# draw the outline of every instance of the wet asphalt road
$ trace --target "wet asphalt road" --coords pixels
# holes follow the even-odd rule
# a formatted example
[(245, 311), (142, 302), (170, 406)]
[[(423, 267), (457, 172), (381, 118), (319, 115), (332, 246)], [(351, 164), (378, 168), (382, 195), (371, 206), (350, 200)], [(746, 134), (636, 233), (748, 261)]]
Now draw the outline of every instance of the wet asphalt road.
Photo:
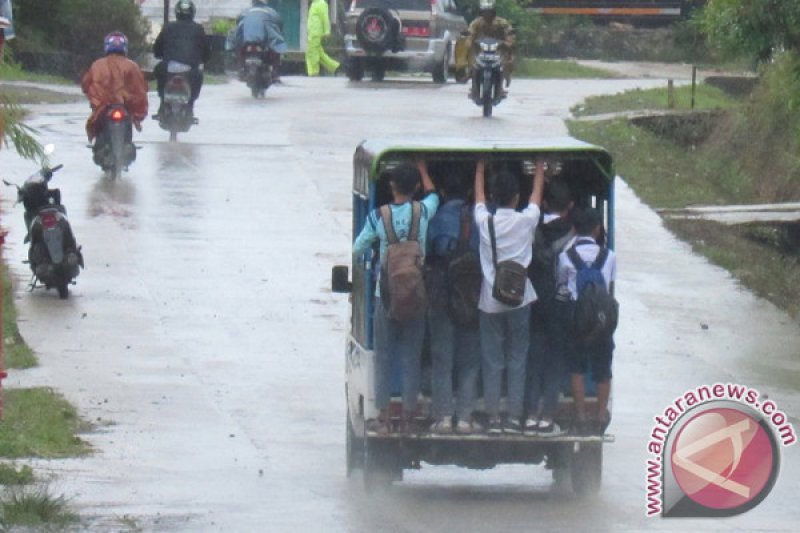
[[(735, 519), (675, 521), (645, 518), (646, 443), (656, 415), (685, 390), (716, 381), (745, 383), (767, 393), (786, 413), (800, 413), (799, 327), (783, 314), (739, 288), (726, 273), (694, 255), (662, 228), (659, 220), (622, 182), (618, 182), (618, 295), (623, 309), (615, 356), (613, 444), (606, 447), (603, 490), (596, 499), (584, 502), (553, 488), (549, 473), (540, 467), (507, 466), (484, 472), (434, 466), (410, 474), (388, 494), (366, 495), (359, 480), (344, 478), (343, 348), (348, 309), (346, 297), (330, 294), (330, 266), (350, 263), (351, 156), (359, 140), (381, 136), (509, 137), (564, 134), (568, 109), (587, 95), (660, 85), (662, 80), (516, 81), (492, 120), (482, 119), (461, 85), (434, 86), (425, 78), (353, 85), (340, 78), (289, 78), (257, 102), (239, 82), (206, 87), (196, 109), (201, 123), (173, 145), (151, 120), (136, 138), (143, 150), (122, 180), (110, 182), (93, 163), (83, 135), (86, 104), (35, 106), (32, 121), (45, 141), (58, 145), (53, 161), (65, 164), (52, 183), (59, 188), (88, 263), (68, 301), (59, 301), (53, 292), (26, 293), (22, 213), (3, 195), (3, 225), (9, 229), (5, 254), (19, 283), (17, 301), (23, 335), (40, 356), (40, 368), (11, 374), (5, 386), (51, 386), (64, 393), (97, 428), (83, 437), (97, 450), (90, 458), (31, 462), (88, 517), (92, 531), (118, 531), (123, 517), (131, 517), (143, 531), (328, 531), (332, 532), (525, 531), (795, 531), (800, 517), (794, 498), (800, 488), (798, 446), (784, 449), (782, 473), (771, 495), (757, 508)], [(0, 154), (1, 177), (20, 181), (36, 168), (5, 150)]]

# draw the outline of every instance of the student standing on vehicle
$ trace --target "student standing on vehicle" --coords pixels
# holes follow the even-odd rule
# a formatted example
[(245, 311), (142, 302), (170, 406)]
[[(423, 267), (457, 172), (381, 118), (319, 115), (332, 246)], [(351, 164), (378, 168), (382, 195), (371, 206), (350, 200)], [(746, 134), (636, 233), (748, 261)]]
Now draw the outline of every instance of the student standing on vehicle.
[(104, 39), (105, 56), (93, 62), (90, 68), (81, 78), (81, 88), (89, 100), (92, 111), (85, 128), (90, 142), (98, 135), (98, 122), (107, 106), (114, 104), (123, 104), (131, 115), (133, 126), (141, 132), (141, 122), (146, 118), (148, 109), (147, 83), (142, 72), (136, 63), (127, 58), (128, 46), (127, 36), (120, 32), (111, 32)]
[(179, 0), (175, 6), (176, 21), (168, 23), (161, 31), (154, 42), (153, 49), (154, 56), (158, 59), (163, 59), (154, 67), (154, 75), (157, 81), (157, 90), (161, 103), (158, 115), (162, 111), (165, 86), (168, 72), (172, 69), (189, 68), (189, 79), (191, 87), (191, 99), (189, 103), (191, 109), (199, 96), (203, 82), (203, 75), (199, 64), (208, 62), (211, 52), (209, 43), (202, 25), (193, 21), (196, 10), (194, 4), (191, 0)]
[(531, 308), (531, 323), (530, 346), (528, 357), (526, 398), (528, 417), (525, 424), (525, 433), (543, 436), (556, 436), (562, 433), (562, 429), (553, 420), (560, 392), (564, 384), (565, 369), (563, 344), (564, 340), (556, 314), (557, 267), (560, 253), (574, 240), (574, 231), (570, 215), (574, 203), (568, 186), (562, 181), (549, 181), (545, 188), (543, 202), (544, 213), (535, 233), (533, 256), (529, 272), (537, 297)]
[[(399, 360), (402, 367), (403, 420), (401, 431), (413, 431), (412, 422), (420, 388), (421, 356), (425, 331), (425, 307), (413, 318), (401, 321), (390, 317), (389, 308), (381, 289), (382, 280), (378, 279), (376, 290), (374, 322), (375, 354), (375, 401), (380, 417), (372, 424), (375, 431), (384, 434), (390, 432), (388, 408), (391, 396), (391, 373), (393, 361)], [(439, 200), (425, 162), (419, 161), (416, 167), (410, 164), (403, 164), (389, 171), (387, 175), (392, 194), (392, 203), (388, 205), (388, 214), (391, 219), (390, 231), (402, 242), (416, 238), (424, 254), (428, 224), (438, 208)], [(354, 255), (358, 257), (368, 251), (375, 242), (379, 241), (379, 265), (385, 265), (387, 253), (390, 243), (384, 216), (379, 208), (369, 214), (362, 230), (354, 242)], [(415, 209), (419, 212), (417, 236), (410, 235), (414, 219)], [(418, 203), (412, 200), (422, 182), (424, 198)]]
[[(566, 354), (576, 417), (574, 430), (579, 434), (594, 433), (603, 433), (610, 420), (608, 408), (612, 373), (611, 366), (614, 347), (613, 336), (609, 335), (585, 346), (578, 343), (567, 321), (563, 319)], [(595, 209), (576, 210), (573, 217), (577, 237), (572, 247), (586, 266), (591, 266), (603, 250), (607, 250), (607, 255), (601, 270), (602, 276), (609, 294), (613, 297), (616, 274), (616, 258), (614, 252), (606, 249), (599, 244), (604, 234), (602, 213)], [(577, 268), (569, 256), (569, 249), (560, 254), (558, 270), (558, 298), (562, 300), (568, 298), (570, 302), (563, 309), (568, 310), (561, 316), (570, 316), (569, 307), (578, 299), (577, 286)], [(587, 421), (585, 403), (585, 390), (584, 375), (589, 369), (597, 388), (597, 404), (596, 419)]]
[(335, 73), (340, 67), (340, 63), (329, 56), (325, 51), (322, 45), (322, 39), (331, 33), (331, 26), (329, 18), (329, 8), (326, 0), (313, 0), (309, 8), (307, 22), (307, 33), (308, 37), (306, 53), (306, 63), (308, 76), (318, 76), (320, 71), (320, 65), (331, 73)]
[[(476, 284), (476, 296), (480, 289), (480, 265), (478, 257), (478, 231), (473, 219), (473, 208), (465, 199), (465, 193), (458, 175), (451, 174), (441, 177), (439, 189), (444, 202), (430, 222), (427, 239), (426, 270), (429, 303), (428, 322), (432, 368), (432, 412), (435, 422), (431, 429), (436, 433), (451, 433), (453, 429), (453, 416), (457, 418), (456, 433), (468, 434), (480, 429), (471, 418), (475, 405), (480, 367), (480, 338), (477, 319), (478, 315), (477, 300), (473, 300), (475, 306), (472, 318), (468, 309), (452, 309), (451, 305), (470, 305), (470, 298), (460, 299), (450, 293), (454, 283)], [(457, 377), (457, 404), (453, 404), (453, 387), (454, 369)], [(476, 263), (473, 270), (465, 263), (472, 259)], [(458, 289), (469, 291), (470, 287), (465, 286)], [(478, 276), (470, 276), (472, 270)]]
[[(544, 182), (544, 162), (537, 158), (531, 195), (527, 206), (521, 212), (515, 211), (519, 203), (520, 189), (518, 177), (506, 171), (498, 172), (494, 177), (491, 189), (494, 202), (498, 207), (494, 216), (487, 210), (485, 188), (485, 160), (478, 161), (475, 177), (475, 220), (479, 228), (481, 265), (484, 278), (479, 303), (483, 385), (486, 412), (489, 416), (488, 434), (512, 433), (520, 435), (523, 431), (523, 406), (526, 376), (526, 363), (529, 346), (530, 306), (536, 299), (535, 291), (527, 275), (524, 280), (524, 294), (518, 306), (514, 307), (502, 303), (495, 298), (496, 265), (510, 260), (526, 269), (531, 261), (534, 232), (539, 221)], [(504, 368), (507, 379), (508, 418), (503, 422), (500, 417), (500, 401)], [(491, 245), (493, 228), (495, 245)]]

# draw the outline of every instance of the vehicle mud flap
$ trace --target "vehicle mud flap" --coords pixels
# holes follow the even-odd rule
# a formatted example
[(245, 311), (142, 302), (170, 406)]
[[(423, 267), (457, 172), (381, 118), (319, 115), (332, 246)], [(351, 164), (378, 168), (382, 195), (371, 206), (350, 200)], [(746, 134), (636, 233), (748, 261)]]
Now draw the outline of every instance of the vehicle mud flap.
[(64, 258), (64, 241), (62, 228), (56, 228), (43, 231), (43, 239), (48, 251), (50, 259), (53, 264), (59, 264), (63, 262)]
[(584, 442), (580, 443), (575, 442), (573, 452), (570, 458), (570, 474), (573, 490), (575, 494), (581, 497), (588, 497), (598, 492), (600, 488), (602, 479), (602, 443), (588, 443)]
[(402, 480), (402, 469), (400, 465), (399, 450), (395, 442), (389, 439), (365, 438), (363, 473), (365, 489), (369, 491), (384, 489), (389, 487), (392, 481)]

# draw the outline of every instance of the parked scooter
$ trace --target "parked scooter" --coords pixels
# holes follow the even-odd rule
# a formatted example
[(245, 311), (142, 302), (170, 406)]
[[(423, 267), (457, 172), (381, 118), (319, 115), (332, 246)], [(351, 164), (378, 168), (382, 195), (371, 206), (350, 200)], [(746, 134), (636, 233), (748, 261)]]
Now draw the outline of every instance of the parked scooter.
[(31, 291), (41, 284), (47, 289), (56, 288), (60, 298), (67, 299), (69, 292), (68, 286), (74, 282), (84, 264), (81, 248), (77, 243), (66, 215), (66, 209), (61, 203), (60, 189), (51, 189), (47, 186), (54, 173), (64, 165), (58, 165), (52, 168), (46, 166), (26, 179), (22, 186), (3, 180), (4, 184), (16, 187), (18, 195), (16, 203), (24, 203), (24, 216), (27, 232), (24, 242), (30, 244), (27, 261), (32, 271), (32, 278), (29, 286)]
[(492, 107), (500, 103), (505, 97), (502, 87), (503, 77), (502, 60), (498, 50), (501, 43), (493, 38), (482, 38), (477, 41), (478, 49), (473, 67), (471, 96), (476, 105), (482, 107), (483, 116), (489, 118), (492, 114)]
[(170, 142), (177, 141), (177, 133), (189, 131), (191, 125), (197, 124), (198, 120), (194, 118), (191, 106), (191, 86), (189, 77), (191, 66), (172, 61), (169, 63), (164, 93), (163, 104), (160, 108), (160, 113), (152, 117), (158, 120), (161, 128), (170, 132)]
[(267, 89), (274, 83), (278, 76), (277, 67), (276, 67), (279, 56), (276, 52), (258, 43), (246, 43), (243, 47), (242, 53), (243, 61), (243, 70), (242, 75), (254, 98), (263, 98)]
[(132, 119), (126, 107), (121, 104), (111, 104), (106, 108), (102, 117), (98, 134), (92, 147), (93, 151), (94, 162), (99, 166), (111, 177), (115, 179), (121, 176), (122, 169), (127, 170), (129, 166), (136, 158), (136, 147), (132, 141)]

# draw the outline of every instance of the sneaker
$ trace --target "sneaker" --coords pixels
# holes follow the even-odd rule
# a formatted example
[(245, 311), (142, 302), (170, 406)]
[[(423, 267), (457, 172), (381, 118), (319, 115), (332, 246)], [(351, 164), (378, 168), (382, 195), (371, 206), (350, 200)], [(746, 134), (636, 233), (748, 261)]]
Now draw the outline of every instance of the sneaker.
[(500, 436), (503, 432), (503, 426), (501, 420), (497, 417), (490, 419), (488, 424), (487, 433), (491, 436)]
[(572, 423), (571, 429), (571, 433), (575, 435), (582, 436), (586, 436), (591, 435), (591, 427), (588, 421), (580, 419), (575, 419)]
[(449, 434), (453, 432), (453, 428), (452, 421), (451, 417), (444, 417), (434, 423), (431, 427), (431, 432), (437, 434)]
[(540, 422), (539, 425), (537, 434), (541, 437), (553, 437), (562, 435), (566, 432), (556, 423), (551, 421), (549, 422)]
[(521, 435), (523, 432), (523, 423), (520, 418), (508, 418), (503, 425), (503, 433), (508, 434), (517, 435)]
[(533, 436), (537, 434), (539, 427), (539, 421), (534, 418), (529, 417), (525, 420), (524, 427), (524, 434)]
[(459, 420), (455, 427), (455, 433), (463, 435), (473, 434), (473, 428), (471, 423), (467, 421), (463, 420)]
[(389, 425), (386, 421), (376, 418), (367, 421), (367, 431), (374, 432), (381, 436), (389, 435), (390, 429)]

